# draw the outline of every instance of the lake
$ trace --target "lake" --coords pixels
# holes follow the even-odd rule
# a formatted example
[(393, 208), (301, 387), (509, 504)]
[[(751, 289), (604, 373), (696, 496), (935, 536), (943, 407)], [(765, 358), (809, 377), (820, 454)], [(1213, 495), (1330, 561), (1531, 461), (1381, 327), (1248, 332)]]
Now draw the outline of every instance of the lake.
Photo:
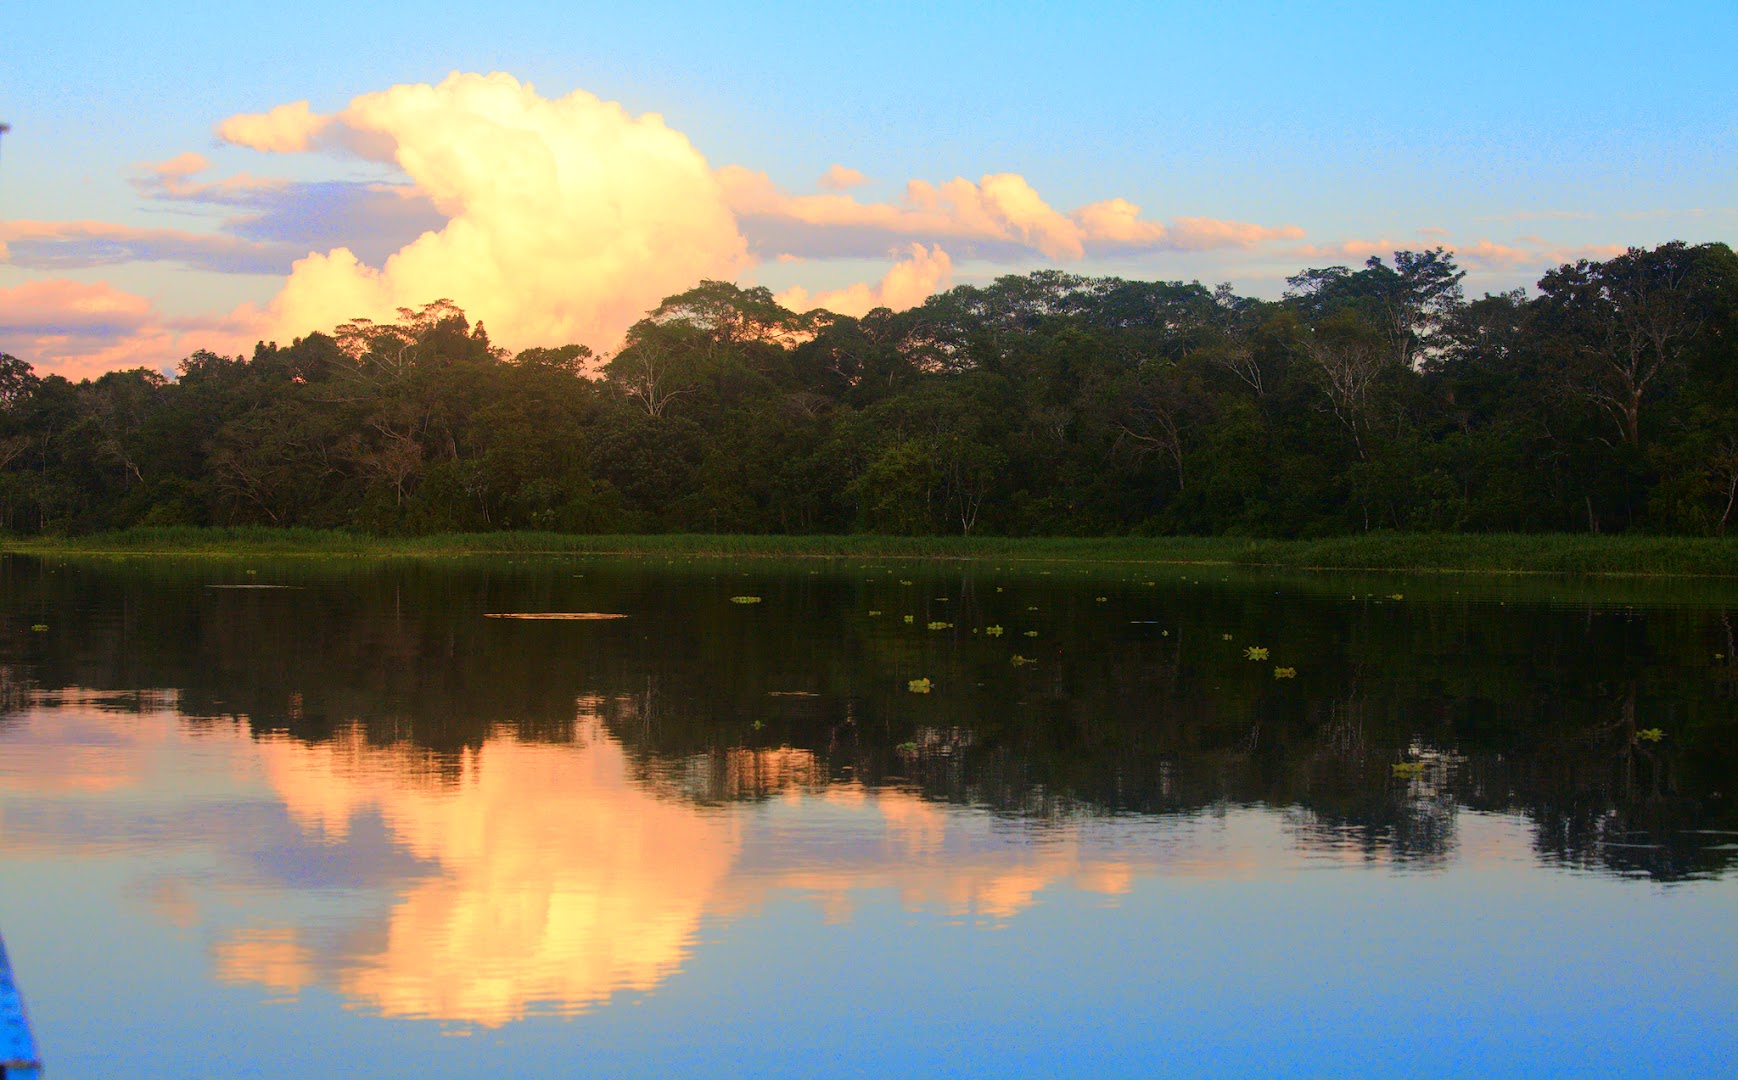
[(1738, 583), (1234, 572), (1208, 567), (697, 559), (0, 559), (0, 922), (51, 1077), (780, 1076), (1731, 1075), (1738, 1066)]

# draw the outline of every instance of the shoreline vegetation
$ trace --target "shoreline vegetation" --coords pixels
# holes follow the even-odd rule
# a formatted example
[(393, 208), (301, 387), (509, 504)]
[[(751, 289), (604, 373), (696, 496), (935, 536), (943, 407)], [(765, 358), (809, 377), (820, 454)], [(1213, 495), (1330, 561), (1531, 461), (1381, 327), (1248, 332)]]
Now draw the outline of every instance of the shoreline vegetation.
[[(767, 289), (708, 280), (650, 310), (607, 358), (578, 343), (506, 351), (451, 301), (435, 300), (389, 324), (360, 319), (283, 344), (261, 341), (250, 358), (193, 352), (173, 379), (141, 368), (75, 384), (0, 352), (0, 535), (83, 536), (141, 527), (261, 527), (341, 530), (387, 537), (541, 532), (588, 536), (1349, 537), (1311, 548), (1244, 541), (1032, 541), (1060, 557), (1153, 557), (1267, 564), (1621, 572), (1734, 572), (1724, 546), (1660, 546), (1647, 539), (1584, 547), (1500, 536), (1712, 537), (1738, 533), (1738, 255), (1725, 245), (1672, 243), (1550, 271), (1537, 289), (1466, 299), (1452, 254), (1442, 248), (1299, 272), (1278, 301), (1194, 283), (1090, 278), (1047, 270), (949, 290), (901, 312), (880, 308), (859, 318), (784, 309)], [(984, 551), (983, 541), (904, 543), (913, 554)], [(1369, 539), (1377, 533), (1499, 538), (1428, 541)], [(730, 552), (751, 541), (706, 543)]]
[(949, 536), (660, 534), (644, 535), (597, 535), (520, 531), (392, 537), (337, 530), (292, 527), (145, 527), (74, 537), (8, 537), (0, 540), (0, 553), (44, 556), (195, 557), (207, 558), (281, 556), (425, 558), (508, 555), (813, 559), (887, 558), (938, 561), (995, 561), (1194, 565), (1265, 569), (1378, 571), (1473, 574), (1539, 574), (1644, 577), (1738, 577), (1738, 538), (1533, 534), (1374, 533), (1316, 539), (1284, 540), (1232, 537), (954, 537)]

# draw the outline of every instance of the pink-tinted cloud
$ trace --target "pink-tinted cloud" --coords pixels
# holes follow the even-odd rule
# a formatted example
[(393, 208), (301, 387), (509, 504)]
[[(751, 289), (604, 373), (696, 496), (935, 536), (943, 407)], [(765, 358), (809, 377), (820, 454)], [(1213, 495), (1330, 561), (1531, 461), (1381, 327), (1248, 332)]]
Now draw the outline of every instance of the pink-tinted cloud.
[(863, 173), (855, 169), (834, 163), (818, 181), (820, 187), (834, 191), (842, 191), (867, 183), (867, 179)]
[(1230, 248), (1249, 248), (1268, 241), (1302, 239), (1305, 231), (1294, 225), (1268, 227), (1248, 223), (1201, 217), (1180, 217), (1173, 220), (1168, 240), (1170, 249), (1182, 251), (1199, 251)]
[(117, 289), (103, 282), (86, 283), (63, 279), (43, 279), (0, 290), (0, 349), (32, 364), (40, 375), (57, 374), (76, 381), (109, 371), (141, 367), (167, 371), (196, 349), (205, 348), (232, 354), (245, 352), (253, 339), (245, 317), (224, 316), (190, 319), (166, 319), (147, 298)]
[[(1461, 243), (1432, 239), (1431, 247), (1441, 247), (1471, 269), (1493, 272), (1535, 269), (1541, 270), (1582, 259), (1608, 259), (1625, 252), (1622, 245), (1559, 245), (1536, 236), (1525, 236), (1507, 244), (1485, 239)], [(1301, 245), (1290, 252), (1297, 257), (1313, 260), (1363, 261), (1371, 257), (1388, 258), (1393, 252), (1416, 247), (1414, 243), (1382, 238), (1374, 240), (1352, 239), (1324, 245)], [(1438, 237), (1446, 230), (1427, 230)]]
[(799, 285), (775, 295), (779, 303), (795, 311), (823, 309), (839, 314), (859, 317), (876, 308), (884, 307), (897, 311), (919, 305), (931, 295), (947, 287), (952, 271), (952, 260), (940, 246), (929, 247), (914, 243), (877, 284), (856, 283), (843, 289), (811, 293)]
[(224, 142), (266, 152), (283, 153), (304, 152), (314, 147), (316, 140), (331, 127), (334, 118), (313, 113), (307, 100), (277, 106), (266, 113), (233, 115), (216, 126), (216, 136)]
[(1093, 203), (1066, 214), (1049, 205), (1022, 175), (1007, 173), (986, 175), (976, 182), (960, 178), (938, 184), (913, 179), (898, 202), (863, 202), (848, 194), (791, 195), (776, 186), (765, 174), (734, 165), (718, 170), (718, 178), (756, 248), (824, 257), (874, 255), (896, 242), (961, 241), (973, 257), (1022, 258), (1036, 253), (1055, 261), (1073, 261), (1095, 253), (1248, 247), (1271, 239), (1301, 239), (1302, 231), (1292, 226), (1272, 227), (1206, 218), (1178, 218), (1169, 225), (1141, 217), (1138, 205), (1120, 198)]

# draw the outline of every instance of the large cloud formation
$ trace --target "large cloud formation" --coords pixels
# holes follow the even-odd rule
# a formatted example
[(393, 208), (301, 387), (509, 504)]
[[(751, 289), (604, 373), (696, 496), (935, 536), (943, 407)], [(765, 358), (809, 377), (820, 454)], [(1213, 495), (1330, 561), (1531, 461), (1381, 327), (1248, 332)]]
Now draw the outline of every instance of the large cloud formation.
[[(47, 370), (77, 375), (126, 364), (170, 367), (193, 331), (205, 334), (195, 344), (234, 354), (258, 339), (286, 340), (357, 318), (394, 319), (397, 310), (448, 297), (488, 326), (495, 341), (512, 348), (580, 342), (608, 352), (649, 308), (703, 279), (740, 279), (766, 260), (889, 259), (884, 278), (821, 292), (796, 284), (778, 295), (786, 304), (858, 314), (878, 306), (909, 308), (950, 283), (957, 260), (1070, 262), (1116, 254), (1234, 248), (1302, 238), (1299, 229), (1202, 218), (1153, 220), (1127, 199), (1110, 198), (1065, 212), (1050, 205), (1023, 176), (1009, 172), (939, 182), (912, 179), (894, 202), (853, 195), (868, 182), (861, 172), (836, 163), (818, 180), (815, 194), (789, 194), (763, 173), (732, 165), (714, 169), (686, 137), (655, 114), (637, 116), (581, 90), (551, 100), (507, 74), (454, 74), (437, 84), (407, 84), (357, 97), (333, 114), (316, 112), (306, 100), (224, 119), (215, 126), (219, 142), (265, 154), (334, 156), (365, 178), (301, 181), (242, 172), (211, 180), (212, 161), (192, 151), (140, 169), (131, 182), (150, 207), (211, 218), (207, 231), (139, 227), (89, 221), (0, 223), (0, 261), (27, 272), (54, 273), (147, 261), (204, 273), (285, 275), (273, 300), (202, 320), (168, 320), (149, 301), (100, 283), (32, 281), (1, 298), (19, 317), (0, 316), (0, 345)], [(43, 329), (99, 301), (129, 313), (106, 331), (52, 332)]]
[(508, 75), (454, 75), (437, 85), (406, 85), (359, 97), (334, 117), (315, 114), (303, 104), (225, 120), (217, 130), (226, 141), (260, 150), (284, 152), (331, 147), (396, 164), (447, 219), (442, 228), (424, 233), (375, 269), (344, 247), (300, 259), (264, 318), (267, 333), (285, 338), (360, 315), (379, 318), (438, 297), (452, 297), (511, 346), (573, 341), (608, 342), (659, 300), (704, 278), (733, 278), (749, 266), (746, 244), (702, 154), (654, 113), (632, 118), (620, 106), (579, 91), (551, 101)]

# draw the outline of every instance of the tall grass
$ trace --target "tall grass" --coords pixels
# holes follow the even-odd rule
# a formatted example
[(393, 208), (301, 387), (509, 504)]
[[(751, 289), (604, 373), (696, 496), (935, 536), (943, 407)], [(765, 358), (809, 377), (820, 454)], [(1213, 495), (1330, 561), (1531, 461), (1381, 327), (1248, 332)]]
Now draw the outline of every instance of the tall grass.
[(338, 530), (280, 529), (248, 526), (212, 528), (171, 527), (139, 528), (84, 537), (0, 539), (0, 551), (47, 554), (254, 556), (277, 554), (386, 557), (548, 553), (728, 557), (978, 559), (1098, 562), (1135, 562), (1261, 567), (1510, 573), (1738, 576), (1738, 539), (1550, 534), (1437, 534), (1379, 533), (1311, 540), (1185, 537), (1056, 538), (694, 535), (595, 536), (529, 532), (500, 532), (386, 538)]

